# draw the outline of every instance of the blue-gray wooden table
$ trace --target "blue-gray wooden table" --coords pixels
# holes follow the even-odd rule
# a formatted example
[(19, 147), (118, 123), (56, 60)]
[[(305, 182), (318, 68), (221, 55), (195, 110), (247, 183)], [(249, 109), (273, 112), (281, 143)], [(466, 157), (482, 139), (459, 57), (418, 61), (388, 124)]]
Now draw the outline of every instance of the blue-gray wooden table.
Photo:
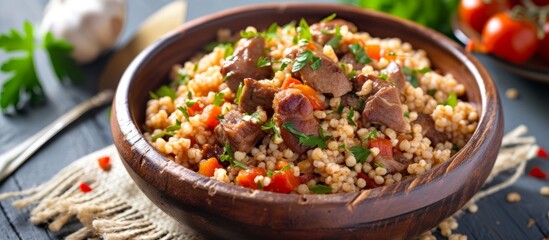
[[(549, 197), (540, 195), (539, 190), (541, 186), (549, 186), (549, 181), (523, 176), (512, 186), (496, 194), (478, 202), (479, 210), (476, 214), (467, 214), (459, 219), (459, 227), (456, 232), (468, 235), (470, 239), (541, 239), (549, 237)], [(20, 190), (35, 186), (47, 180), (64, 167), (79, 157), (112, 144), (108, 119), (110, 108), (104, 107), (91, 112), (64, 130), (43, 147), (24, 165), (16, 172), (0, 184), (0, 193)], [(28, 109), (16, 115), (0, 115), (0, 152), (4, 152), (31, 135), (77, 104), (92, 96), (97, 90), (97, 79), (109, 56), (108, 52), (91, 63), (82, 66), (86, 74), (86, 82), (81, 85), (61, 85), (47, 66), (48, 62), (43, 52), (36, 55), (38, 74), (43, 83), (48, 101), (42, 106)], [(525, 124), (542, 147), (549, 148), (549, 84), (537, 83), (512, 74), (502, 69), (489, 57), (477, 55), (492, 76), (498, 88), (503, 105), (505, 120), (505, 130), (509, 131), (520, 124)], [(28, 210), (18, 210), (11, 206), (11, 200), (0, 202), (0, 239), (57, 239), (62, 238), (81, 226), (75, 222), (55, 234), (43, 226), (34, 226), (28, 218)], [(38, 26), (47, 0), (0, 0), (0, 33), (12, 28), (21, 29), (25, 19)], [(140, 22), (169, 1), (165, 0), (148, 1), (144, 0), (128, 0), (127, 24), (119, 44), (126, 42), (138, 26)], [(187, 21), (221, 10), (235, 6), (276, 1), (258, 1), (248, 0), (242, 1), (188, 0)], [(528, 164), (527, 172), (536, 165), (549, 173), (549, 160), (535, 159)], [(520, 202), (511, 204), (506, 201), (506, 194), (513, 191), (520, 193), (523, 197)], [(520, 94), (519, 99), (509, 100), (503, 95), (508, 88), (516, 88)], [(0, 63), (7, 59), (5, 53), (0, 54)], [(533, 219), (536, 223), (528, 227), (529, 219)], [(7, 76), (0, 74), (0, 81), (4, 81)], [(511, 174), (506, 172), (499, 180)], [(322, 2), (336, 2), (328, 0)]]

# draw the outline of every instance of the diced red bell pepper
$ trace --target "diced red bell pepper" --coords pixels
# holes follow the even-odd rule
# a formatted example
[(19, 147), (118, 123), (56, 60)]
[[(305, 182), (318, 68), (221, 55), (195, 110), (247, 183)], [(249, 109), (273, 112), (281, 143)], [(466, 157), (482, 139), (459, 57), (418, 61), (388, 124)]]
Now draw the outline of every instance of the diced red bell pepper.
[(369, 148), (377, 147), (380, 151), (379, 155), (386, 157), (393, 157), (393, 149), (392, 145), (391, 140), (383, 138), (376, 138), (369, 141)]
[(103, 156), (105, 157), (100, 157), (98, 160), (98, 164), (101, 169), (105, 171), (109, 171), (111, 167), (111, 160), (109, 156)]
[(81, 191), (81, 192), (86, 193), (92, 191), (92, 189), (87, 183), (83, 182), (82, 182), (79, 187)]
[(219, 120), (216, 118), (221, 114), (222, 110), (220, 106), (210, 105), (209, 105), (204, 108), (204, 110), (200, 116), (200, 120), (204, 123), (209, 127), (213, 129), (214, 128), (219, 124)]
[(543, 148), (539, 147), (537, 155), (540, 158), (549, 158), (549, 155)]
[(357, 174), (357, 177), (360, 178), (364, 179), (366, 182), (366, 187), (364, 188), (369, 189), (378, 187), (381, 185), (379, 185), (371, 178), (366, 174), (363, 172), (361, 172)]
[(265, 169), (258, 167), (247, 167), (249, 168), (245, 170), (241, 170), (238, 174), (236, 178), (236, 182), (240, 185), (244, 187), (254, 189), (258, 189), (258, 186), (256, 182), (255, 183), (255, 178), (258, 176), (263, 176), (267, 175)]
[(199, 168), (198, 173), (208, 177), (210, 177), (214, 176), (215, 169), (219, 168), (223, 168), (223, 167), (218, 161), (215, 157), (212, 157), (207, 160), (199, 163)]
[(291, 192), (298, 187), (300, 183), (299, 178), (293, 175), (293, 171), (289, 170), (285, 170), (287, 171), (278, 172), (271, 176), (271, 183), (267, 186), (265, 188), (266, 191), (270, 191), (280, 193), (289, 193)]
[(533, 167), (535, 168), (532, 168), (529, 174), (531, 176), (537, 178), (542, 179), (544, 180), (548, 178), (547, 173), (546, 173), (538, 167)]
[(379, 44), (367, 44), (366, 47), (366, 51), (369, 57), (375, 60), (379, 61), (381, 56), (381, 50)]

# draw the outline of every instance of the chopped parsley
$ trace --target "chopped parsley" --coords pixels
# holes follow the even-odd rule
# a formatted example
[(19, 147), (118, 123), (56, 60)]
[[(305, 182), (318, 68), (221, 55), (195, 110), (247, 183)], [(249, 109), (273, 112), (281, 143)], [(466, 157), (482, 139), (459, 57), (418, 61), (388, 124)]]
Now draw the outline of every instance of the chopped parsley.
[(251, 31), (247, 31), (241, 30), (240, 32), (240, 36), (243, 38), (252, 38), (260, 35), (256, 32)]
[(223, 47), (225, 51), (224, 52), (224, 59), (226, 59), (233, 54), (234, 50), (233, 44), (229, 43), (224, 44), (220, 45)]
[(326, 41), (326, 45), (329, 45), (334, 49), (338, 48), (340, 45), (342, 40), (342, 36), (340, 30), (340, 26), (336, 26), (335, 28), (334, 35), (327, 43)]
[(349, 148), (349, 150), (353, 155), (355, 157), (356, 161), (362, 163), (362, 164), (365, 163), (366, 159), (370, 154), (372, 152), (368, 149), (360, 146), (353, 146)]
[(457, 96), (454, 92), (450, 92), (448, 97), (447, 99), (444, 103), (444, 105), (448, 105), (452, 107), (453, 109), (457, 104)]
[(344, 144), (342, 144), (338, 146), (338, 149), (345, 149), (346, 147), (346, 145)]
[(227, 79), (231, 77), (234, 73), (235, 72), (231, 71), (227, 73), (226, 76), (224, 76), (222, 80), (223, 82), (227, 81)]
[(278, 27), (279, 27), (277, 23), (272, 23), (264, 34), (264, 36), (268, 39), (276, 38), (280, 38), (280, 37), (277, 33), (277, 31)]
[(409, 112), (405, 112), (404, 115), (404, 117), (409, 118), (410, 114)]
[(271, 65), (271, 62), (269, 58), (267, 57), (260, 56), (256, 64), (257, 67), (259, 68), (269, 66)]
[(355, 43), (348, 46), (355, 58), (355, 61), (360, 64), (366, 64), (371, 62), (372, 61), (365, 51), (365, 50), (359, 43)]
[(186, 106), (188, 107), (191, 107), (195, 105), (198, 100), (189, 100), (186, 102)]
[(358, 75), (358, 72), (354, 70), (353, 70), (347, 74), (346, 75), (347, 78), (352, 78)]
[(381, 168), (384, 168), (384, 165), (380, 162), (375, 162), (374, 165)]
[(177, 75), (177, 81), (173, 82), (179, 85), (187, 85), (190, 80), (190, 76), (189, 75), (184, 69), (185, 68), (182, 68), (178, 70)]
[(312, 39), (312, 34), (311, 34), (309, 26), (305, 19), (302, 18), (299, 23), (299, 27), (297, 29), (299, 39), (303, 39), (310, 40)]
[(291, 31), (289, 30), (295, 27), (295, 21), (291, 21), (291, 22), (283, 26), (282, 29), (283, 32), (286, 32)]
[(281, 61), (281, 65), (279, 70), (277, 71), (284, 71), (286, 67), (287, 67), (290, 62), (291, 64), (291, 59), (287, 58), (283, 58)]
[(298, 46), (303, 47), (303, 46), (307, 46), (309, 44), (309, 40), (305, 39), (300, 39), (298, 42)]
[(372, 130), (374, 131), (369, 132), (367, 136), (365, 136), (365, 140), (372, 139), (376, 138), (377, 136), (377, 129)]
[(224, 119), (224, 115), (222, 114), (221, 114), (217, 116), (216, 117), (217, 120), (221, 120)]
[(220, 160), (223, 162), (229, 162), (230, 164), (230, 165), (239, 167), (245, 169), (249, 168), (248, 167), (247, 165), (234, 159), (234, 152), (230, 145), (228, 144), (227, 143), (224, 147), (224, 154), (220, 156)]
[(353, 118), (354, 118), (354, 110), (351, 108), (349, 111), (348, 116), (347, 114), (347, 119), (348, 123), (354, 126), (357, 126)]
[(189, 114), (186, 107), (185, 107), (179, 106), (181, 107), (176, 108), (182, 112), (187, 121), (189, 121)]
[(338, 114), (342, 114), (342, 113), (344, 109), (344, 105), (339, 105), (337, 109), (336, 110)]
[(379, 78), (385, 81), (387, 81), (387, 74), (385, 73), (381, 73), (383, 74), (380, 74)]
[(272, 130), (275, 135), (275, 136), (280, 137), (280, 133), (275, 123), (274, 118), (271, 118), (268, 122), (261, 126), (261, 129), (265, 131), (266, 130), (272, 129)]
[(436, 94), (437, 90), (435, 89), (429, 89), (427, 92), (428, 95), (433, 96)]
[(365, 101), (364, 99), (360, 99), (356, 106), (355, 107), (356, 110), (358, 111), (362, 111), (364, 109), (365, 105)]
[(239, 86), (238, 87), (235, 100), (234, 99), (235, 104), (239, 104), (242, 93), (243, 87), (243, 82), (240, 82)]
[(313, 185), (315, 186), (310, 186), (308, 187), (310, 191), (316, 194), (327, 194), (332, 192), (332, 188), (330, 186), (322, 185)]
[(332, 20), (337, 16), (336, 13), (332, 13), (332, 14), (326, 17), (319, 22), (323, 22), (322, 23), (328, 22)]
[(418, 87), (419, 85), (417, 73), (425, 73), (430, 71), (430, 69), (426, 68), (418, 69), (414, 70), (408, 67), (404, 67), (403, 69), (402, 67), (402, 71), (406, 77), (407, 81), (410, 82), (411, 85), (415, 87)]
[(271, 170), (267, 171), (267, 172), (266, 176), (268, 177), (272, 177), (273, 175), (281, 173), (291, 169), (291, 165), (289, 163), (284, 166), (284, 167), (279, 170), (275, 171)]
[(215, 93), (214, 100), (213, 104), (216, 106), (221, 106), (224, 100), (224, 94), (221, 92), (220, 92), (216, 94)]
[(167, 96), (171, 98), (173, 101), (176, 97), (176, 93), (173, 89), (166, 85), (161, 85), (157, 90), (153, 92), (149, 92), (151, 98), (156, 99)]
[(299, 143), (310, 147), (319, 147), (323, 149), (326, 148), (326, 140), (320, 137), (312, 135), (307, 135), (298, 131), (298, 130), (294, 128), (294, 126), (292, 122), (288, 122), (283, 124), (284, 129), (285, 128), (291, 133), (295, 136), (298, 137)]
[(308, 62), (312, 62), (311, 66), (311, 69), (316, 70), (320, 67), (320, 63), (321, 59), (318, 57), (314, 56), (313, 52), (309, 50), (306, 50), (297, 55), (295, 62), (292, 69), (292, 72), (296, 72), (299, 71), (305, 67)]
[(417, 72), (425, 74), (426, 73), (431, 71), (432, 70), (426, 67), (423, 68), (419, 69), (418, 68)]
[(161, 131), (156, 133), (151, 136), (151, 140), (154, 142), (159, 138), (161, 138), (165, 136), (173, 136), (177, 130), (181, 129), (181, 123), (177, 118), (176, 120), (176, 124), (174, 125), (168, 126), (165, 131)]

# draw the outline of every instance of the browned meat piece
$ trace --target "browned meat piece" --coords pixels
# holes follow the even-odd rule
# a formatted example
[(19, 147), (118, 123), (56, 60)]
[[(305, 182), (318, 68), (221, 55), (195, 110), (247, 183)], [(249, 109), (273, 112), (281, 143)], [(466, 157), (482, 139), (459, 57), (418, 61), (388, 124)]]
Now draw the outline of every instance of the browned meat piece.
[(327, 22), (323, 22), (312, 24), (310, 27), (311, 32), (313, 36), (313, 40), (319, 44), (323, 46), (332, 38), (334, 37), (334, 33), (327, 33), (326, 31), (334, 32), (332, 31), (335, 30), (336, 26), (347, 26), (349, 30), (349, 31), (354, 32), (353, 33), (357, 31), (357, 27), (352, 23), (341, 19), (334, 19), (332, 20)]
[(273, 110), (272, 108), (274, 95), (280, 90), (274, 87), (262, 84), (254, 79), (246, 78), (244, 81), (244, 85), (242, 91), (240, 100), (239, 105), (241, 109), (250, 114), (256, 111), (258, 106), (262, 106), (262, 109), (266, 111), (268, 115), (273, 115)]
[(343, 95), (341, 98), (341, 105), (352, 108), (358, 111), (362, 112), (365, 104), (364, 99), (360, 99), (355, 93), (350, 93)]
[(387, 76), (387, 82), (392, 83), (394, 83), (399, 90), (401, 90), (404, 88), (406, 81), (405, 77), (399, 65), (395, 62), (390, 62), (384, 71), (386, 72)]
[(302, 80), (305, 84), (310, 86), (316, 90), (321, 93), (327, 93), (331, 94), (335, 97), (339, 97), (351, 91), (352, 89), (352, 85), (341, 68), (339, 66), (320, 50), (313, 51), (313, 55), (320, 58), (320, 66), (318, 69), (314, 70), (310, 67), (310, 63), (309, 63), (299, 71)]
[(229, 144), (235, 151), (250, 152), (259, 140), (260, 141), (264, 137), (264, 133), (261, 129), (261, 124), (243, 120), (243, 114), (237, 111), (232, 111), (228, 112), (220, 122), (220, 123), (214, 130), (217, 135), (219, 141), (222, 145)]
[(358, 71), (360, 72), (365, 65), (360, 63), (356, 62), (355, 56), (351, 52), (344, 54), (339, 61), (345, 63), (350, 64), (353, 66), (353, 70)]
[(221, 155), (223, 155), (224, 151), (223, 148), (218, 145), (203, 144), (205, 145), (202, 146), (202, 153), (203, 159), (208, 159), (212, 157), (213, 157), (219, 160)]
[(374, 161), (377, 163), (382, 165), (387, 171), (387, 172), (391, 174), (395, 173), (400, 172), (406, 168), (407, 166), (408, 165), (399, 162), (391, 158), (384, 157), (380, 155), (378, 155), (375, 159)]
[[(375, 123), (384, 124), (396, 131), (401, 132), (405, 131), (407, 126), (402, 112), (398, 89), (396, 87), (389, 85), (390, 86), (385, 86), (374, 92), (367, 100), (362, 115), (365, 121)], [(379, 86), (383, 85), (380, 81)], [(376, 85), (374, 81), (374, 90)]]
[(234, 92), (236, 92), (240, 83), (246, 78), (263, 79), (271, 78), (273, 74), (273, 70), (271, 66), (257, 67), (257, 62), (260, 57), (269, 57), (265, 50), (265, 42), (263, 37), (256, 37), (254, 38), (246, 39), (241, 46), (236, 49), (234, 54), (225, 61), (220, 71), (223, 76), (229, 75), (226, 80), (229, 88)]
[(353, 87), (353, 91), (356, 92), (360, 92), (364, 83), (369, 79), (368, 77), (362, 74), (355, 76), (350, 79), (351, 82)]
[(300, 154), (306, 152), (310, 147), (300, 144), (298, 138), (288, 131), (283, 125), (283, 124), (291, 122), (296, 130), (306, 135), (313, 135), (318, 136), (319, 124), (313, 115), (313, 107), (307, 98), (297, 89), (289, 89), (278, 92), (275, 96), (273, 103), (274, 115), (277, 126), (280, 128), (280, 134), (286, 145), (289, 148), (294, 152)]
[(443, 143), (449, 140), (449, 138), (445, 133), (437, 131), (435, 128), (435, 123), (431, 116), (427, 114), (419, 113), (417, 119), (411, 122), (411, 125), (416, 124), (418, 124), (422, 126), (422, 135), (430, 139), (432, 144), (430, 145), (435, 146), (439, 143)]

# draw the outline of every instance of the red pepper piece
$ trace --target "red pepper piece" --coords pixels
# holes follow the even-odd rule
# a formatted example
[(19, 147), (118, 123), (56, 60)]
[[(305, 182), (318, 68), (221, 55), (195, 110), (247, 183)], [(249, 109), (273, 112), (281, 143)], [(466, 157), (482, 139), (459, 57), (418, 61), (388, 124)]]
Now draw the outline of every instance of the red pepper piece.
[(92, 189), (87, 183), (83, 182), (80, 185), (80, 190), (85, 193), (90, 192)]
[(546, 151), (546, 150), (540, 147), (539, 147), (537, 155), (540, 158), (549, 158), (549, 155)]
[(529, 174), (530, 176), (541, 179), (547, 179), (547, 173), (546, 173), (538, 167), (533, 167), (535, 168), (532, 168)]
[(111, 160), (109, 156), (105, 156), (98, 159), (98, 163), (99, 167), (105, 171), (109, 171), (111, 167)]

